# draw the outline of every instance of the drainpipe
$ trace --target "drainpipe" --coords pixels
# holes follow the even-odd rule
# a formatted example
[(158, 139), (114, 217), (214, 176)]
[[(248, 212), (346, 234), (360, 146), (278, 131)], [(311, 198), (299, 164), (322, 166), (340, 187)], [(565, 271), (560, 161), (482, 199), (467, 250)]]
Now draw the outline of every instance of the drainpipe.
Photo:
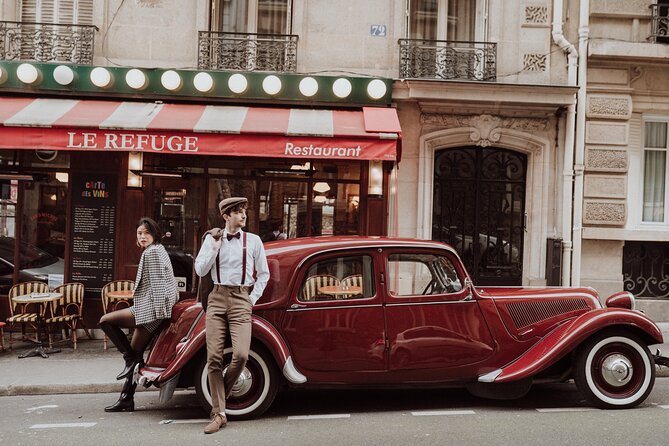
[(577, 114), (575, 156), (574, 166), (575, 172), (574, 189), (573, 242), (572, 286), (580, 286), (581, 266), (582, 231), (583, 200), (584, 192), (584, 167), (586, 119), (587, 73), (587, 58), (589, 31), (589, 1), (580, 1), (579, 31), (579, 51), (582, 56), (578, 68)]
[[(569, 104), (565, 118), (566, 126), (564, 149), (564, 155), (562, 193), (562, 216), (561, 231), (563, 239), (562, 246), (561, 282), (562, 286), (569, 286), (571, 275), (572, 223), (572, 191), (574, 148), (576, 117), (574, 104)], [(554, 43), (560, 47), (567, 55), (568, 65), (568, 85), (573, 86), (577, 85), (578, 54), (574, 45), (564, 37), (563, 28), (563, 0), (554, 0), (552, 34)]]

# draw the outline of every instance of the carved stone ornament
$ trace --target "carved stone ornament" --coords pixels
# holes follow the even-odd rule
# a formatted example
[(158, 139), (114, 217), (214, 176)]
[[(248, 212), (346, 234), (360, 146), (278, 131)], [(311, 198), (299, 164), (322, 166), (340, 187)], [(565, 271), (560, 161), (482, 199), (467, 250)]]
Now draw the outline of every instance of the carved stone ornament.
[(523, 70), (530, 72), (545, 72), (547, 68), (547, 54), (539, 54), (534, 53), (530, 54), (523, 54)]
[(606, 172), (614, 172), (623, 173), (628, 171), (628, 155), (627, 150), (613, 147), (600, 148), (598, 147), (586, 147), (585, 158), (585, 167), (586, 171)]
[(548, 25), (548, 6), (528, 5), (525, 8), (525, 12), (524, 23), (528, 25)]
[(626, 203), (622, 200), (607, 200), (585, 199), (584, 204), (583, 224), (614, 226), (624, 226), (626, 218)]
[(588, 95), (587, 101), (586, 116), (589, 118), (597, 118), (620, 119), (626, 120), (631, 117), (632, 109), (632, 99), (630, 95), (622, 96), (600, 95), (590, 94), (592, 95)]
[(472, 143), (482, 147), (487, 147), (497, 143), (500, 139), (502, 129), (510, 129), (522, 131), (529, 133), (546, 132), (548, 129), (548, 121), (544, 119), (534, 118), (511, 118), (494, 116), (486, 114), (482, 115), (455, 115), (423, 113), (420, 119), (422, 125), (434, 125), (448, 129), (468, 127), (472, 129), (470, 136)]

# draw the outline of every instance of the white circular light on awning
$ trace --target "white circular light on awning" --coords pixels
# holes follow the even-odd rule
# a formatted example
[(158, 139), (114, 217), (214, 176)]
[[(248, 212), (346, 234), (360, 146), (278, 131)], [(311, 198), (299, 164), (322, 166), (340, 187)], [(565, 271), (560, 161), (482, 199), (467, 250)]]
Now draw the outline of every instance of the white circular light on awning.
[(176, 71), (172, 70), (168, 70), (163, 73), (161, 77), (161, 83), (164, 88), (171, 91), (176, 91), (180, 90), (183, 85), (183, 82), (181, 77)]
[(273, 75), (269, 75), (263, 80), (262, 85), (263, 90), (269, 95), (275, 95), (281, 91), (282, 85), (281, 80), (277, 76)]
[(37, 83), (40, 77), (40, 74), (36, 67), (32, 65), (27, 63), (23, 63), (17, 67), (17, 76), (22, 83), (29, 84), (33, 84)]
[(128, 86), (136, 90), (141, 90), (145, 88), (148, 84), (148, 80), (145, 74), (139, 69), (134, 68), (129, 70), (126, 74), (125, 79)]
[(112, 86), (112, 76), (110, 72), (106, 68), (100, 67), (95, 67), (90, 73), (90, 79), (92, 83), (96, 86), (100, 88), (106, 88)]
[(317, 92), (319, 87), (317, 80), (312, 77), (305, 77), (300, 81), (299, 85), (299, 89), (302, 94), (307, 97), (313, 97)]
[(196, 74), (193, 80), (193, 84), (196, 89), (201, 92), (205, 93), (211, 91), (213, 88), (214, 82), (212, 77), (209, 73), (203, 72), (199, 72), (201, 73)]
[(352, 90), (352, 86), (351, 82), (347, 79), (343, 78), (338, 78), (333, 84), (332, 88), (333, 92), (337, 97), (341, 98), (345, 98), (349, 96)]
[(74, 72), (69, 66), (63, 65), (59, 65), (54, 69), (53, 73), (53, 77), (56, 82), (61, 85), (64, 86), (70, 85), (74, 79)]
[(370, 82), (367, 87), (367, 93), (370, 98), (375, 99), (379, 99), (386, 95), (387, 89), (386, 85), (383, 81), (379, 79), (375, 79)]
[(243, 93), (248, 87), (248, 82), (245, 76), (239, 73), (234, 73), (236, 74), (231, 75), (228, 81), (228, 86), (230, 90), (234, 93), (239, 94)]

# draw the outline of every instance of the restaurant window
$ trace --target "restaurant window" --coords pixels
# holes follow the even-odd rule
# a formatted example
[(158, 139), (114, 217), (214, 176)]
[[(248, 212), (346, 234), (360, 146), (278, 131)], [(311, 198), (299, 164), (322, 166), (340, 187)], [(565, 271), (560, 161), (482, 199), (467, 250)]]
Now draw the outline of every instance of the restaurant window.
[(208, 218), (208, 228), (217, 227), (224, 227), (225, 223), (218, 209), (218, 203), (225, 198), (234, 197), (245, 197), (248, 199), (247, 218), (247, 225), (245, 230), (256, 233), (258, 232), (258, 224), (256, 192), (256, 182), (253, 180), (233, 178), (211, 178), (209, 182), (209, 194), (207, 202)]
[(239, 33), (280, 34), (289, 34), (291, 25), (291, 0), (213, 0), (212, 5), (212, 31)]
[(259, 210), (260, 224), (259, 233), (264, 242), (278, 239), (280, 234), (285, 234), (286, 238), (304, 237), (308, 235), (306, 223), (307, 203), (307, 191), (308, 183), (304, 181), (268, 180), (259, 182), (260, 204)]
[(667, 138), (667, 120), (661, 120), (646, 120), (644, 128), (643, 175), (643, 199), (642, 222), (667, 223), (667, 196), (666, 192), (667, 176), (667, 151), (669, 142)]
[(327, 301), (347, 299), (359, 299), (372, 297), (375, 293), (374, 286), (373, 264), (371, 256), (362, 255), (344, 256), (321, 260), (311, 265), (308, 269), (298, 296), (299, 301)]
[(415, 254), (393, 254), (388, 257), (388, 291), (395, 296), (406, 296), (429, 295), (452, 293), (462, 290), (462, 286), (456, 270), (451, 260), (445, 256), (430, 254)]

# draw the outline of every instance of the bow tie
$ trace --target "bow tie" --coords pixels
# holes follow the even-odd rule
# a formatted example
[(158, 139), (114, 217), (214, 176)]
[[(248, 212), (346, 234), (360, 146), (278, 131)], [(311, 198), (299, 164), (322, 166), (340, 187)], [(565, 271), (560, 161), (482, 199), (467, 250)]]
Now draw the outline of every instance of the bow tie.
[(241, 233), (242, 232), (238, 232), (234, 234), (226, 234), (228, 242), (234, 238), (240, 239)]

